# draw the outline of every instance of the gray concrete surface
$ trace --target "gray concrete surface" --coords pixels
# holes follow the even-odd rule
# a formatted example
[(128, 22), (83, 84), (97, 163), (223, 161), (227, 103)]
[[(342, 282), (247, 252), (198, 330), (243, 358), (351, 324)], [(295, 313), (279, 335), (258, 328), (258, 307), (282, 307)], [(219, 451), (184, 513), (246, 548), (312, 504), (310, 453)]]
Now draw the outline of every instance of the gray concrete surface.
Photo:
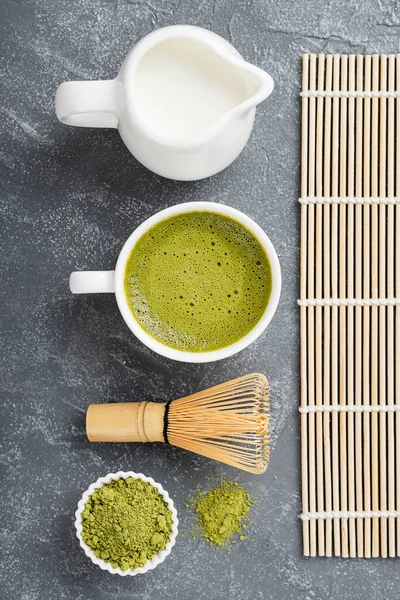
[[(300, 57), (302, 52), (399, 52), (400, 10), (398, 1), (236, 0), (74, 0), (68, 3), (51, 0), (3, 0), (0, 5), (1, 87), (0, 106), (1, 250), (1, 356), (0, 360), (1, 394), (0, 596), (2, 600), (50, 600), (157, 599), (171, 600), (394, 599), (399, 598), (399, 563), (395, 560), (303, 559), (301, 549), (299, 433), (299, 337), (297, 308), (299, 231), (299, 105)], [(67, 286), (71, 269), (112, 269), (123, 241), (140, 222), (158, 210), (177, 202), (206, 199), (229, 204), (249, 214), (264, 228), (277, 248), (283, 272), (283, 290), (278, 312), (265, 334), (241, 354), (219, 363), (194, 366), (179, 364), (156, 356), (132, 336), (119, 315), (113, 296), (72, 297)], [(155, 28), (176, 23), (188, 23), (206, 27), (232, 41), (245, 58), (272, 73), (276, 86), (272, 97), (258, 109), (254, 132), (244, 152), (230, 168), (209, 180), (196, 183), (179, 183), (161, 179), (141, 167), (129, 154), (116, 132), (68, 128), (58, 123), (54, 114), (55, 87), (66, 80), (114, 77), (125, 54), (138, 39)], [(259, 501), (253, 511), (252, 540), (227, 555), (185, 535), (194, 522), (183, 506), (196, 485), (203, 485), (212, 463), (179, 450), (158, 446), (90, 445), (85, 438), (84, 415), (87, 405), (100, 400), (170, 399), (257, 369), (268, 375), (272, 390), (272, 458), (266, 476), (256, 477), (223, 467), (222, 472), (246, 485)], [(119, 469), (133, 469), (151, 475), (170, 491), (179, 512), (181, 534), (170, 558), (152, 573), (134, 578), (120, 578), (102, 572), (85, 557), (74, 536), (73, 513), (82, 492), (97, 477)]]

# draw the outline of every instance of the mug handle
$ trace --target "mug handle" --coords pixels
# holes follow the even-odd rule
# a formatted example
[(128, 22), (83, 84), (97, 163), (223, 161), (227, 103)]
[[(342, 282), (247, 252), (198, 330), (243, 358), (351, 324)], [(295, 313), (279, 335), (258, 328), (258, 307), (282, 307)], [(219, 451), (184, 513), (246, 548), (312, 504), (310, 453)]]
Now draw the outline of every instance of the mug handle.
[(117, 107), (117, 91), (120, 84), (117, 80), (106, 80), (104, 81), (89, 81), (65, 82), (58, 87), (55, 98), (55, 106), (57, 118), (63, 123), (69, 125), (83, 127), (110, 128), (117, 128), (118, 124)]
[(70, 276), (69, 283), (71, 292), (75, 294), (100, 293), (115, 293), (115, 271), (79, 271), (77, 272), (72, 272)]

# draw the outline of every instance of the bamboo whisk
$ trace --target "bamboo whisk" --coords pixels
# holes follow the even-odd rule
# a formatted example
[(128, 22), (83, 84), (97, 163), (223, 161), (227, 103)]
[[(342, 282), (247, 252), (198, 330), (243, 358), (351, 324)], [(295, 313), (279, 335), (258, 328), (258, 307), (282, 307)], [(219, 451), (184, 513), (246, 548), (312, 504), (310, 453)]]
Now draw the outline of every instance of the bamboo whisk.
[(270, 452), (269, 415), (269, 388), (267, 380), (263, 374), (254, 373), (219, 385), (186, 397), (165, 403), (143, 402), (128, 403), (96, 404), (90, 405), (87, 414), (86, 425), (88, 439), (93, 442), (162, 442), (170, 444), (252, 473), (259, 474), (264, 473), (268, 465)]

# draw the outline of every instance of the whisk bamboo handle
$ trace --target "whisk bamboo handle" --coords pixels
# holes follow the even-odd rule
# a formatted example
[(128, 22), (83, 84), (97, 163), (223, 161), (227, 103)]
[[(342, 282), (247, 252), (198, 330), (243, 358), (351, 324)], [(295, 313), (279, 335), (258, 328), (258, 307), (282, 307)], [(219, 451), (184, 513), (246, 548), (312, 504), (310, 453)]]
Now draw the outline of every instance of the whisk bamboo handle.
[(131, 403), (93, 404), (89, 406), (86, 418), (86, 430), (88, 439), (93, 442), (167, 442), (165, 416), (167, 403), (141, 402)]

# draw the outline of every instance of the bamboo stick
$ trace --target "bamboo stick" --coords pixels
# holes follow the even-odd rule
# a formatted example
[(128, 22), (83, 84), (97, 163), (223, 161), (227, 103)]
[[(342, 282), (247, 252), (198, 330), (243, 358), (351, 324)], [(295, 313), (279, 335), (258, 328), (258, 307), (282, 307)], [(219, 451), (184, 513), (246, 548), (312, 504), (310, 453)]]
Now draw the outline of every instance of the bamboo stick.
[[(381, 510), (387, 510), (387, 488), (386, 459), (387, 455), (386, 420), (387, 416), (385, 412), (381, 412), (379, 416), (379, 475), (380, 501), (378, 505)], [(387, 98), (381, 97), (379, 103), (380, 122), (379, 133), (379, 196), (386, 197), (386, 179), (387, 175), (386, 152), (386, 136), (387, 116), (386, 112)], [(386, 306), (379, 306), (379, 405), (386, 406)], [(379, 268), (378, 295), (382, 298), (386, 298), (386, 266), (387, 262), (386, 243), (386, 207), (383, 203), (379, 205)], [(387, 519), (382, 517), (380, 521), (380, 555), (385, 558), (387, 554)], [(380, 58), (380, 90), (387, 91), (387, 56), (383, 55)]]
[[(302, 412), (301, 417), (301, 454), (302, 476), (302, 509), (303, 513), (309, 512), (309, 502), (308, 483), (309, 479), (308, 448), (308, 415)], [(301, 344), (300, 352), (301, 358), (301, 407), (306, 407), (308, 403), (307, 390), (307, 307), (300, 307), (300, 322)], [(301, 197), (306, 197), (308, 193), (308, 173), (307, 169), (308, 155), (308, 98), (302, 97), (302, 145), (301, 168)], [(300, 298), (304, 300), (307, 294), (307, 205), (301, 204), (301, 236), (300, 259)], [(308, 91), (309, 71), (309, 55), (304, 54), (302, 58), (302, 92)], [(303, 521), (303, 555), (310, 556), (310, 530), (309, 521)]]
[[(317, 500), (318, 512), (323, 512), (325, 506), (324, 497), (325, 493), (324, 486), (324, 460), (322, 415), (320, 411), (316, 416), (316, 446), (317, 480)], [(318, 306), (315, 309), (315, 381), (316, 385), (315, 396), (316, 405), (321, 406), (323, 394), (322, 385), (322, 307)], [(324, 98), (320, 96), (317, 101), (316, 155), (316, 196), (321, 198), (323, 187), (323, 118)], [(322, 298), (322, 204), (317, 204), (316, 209), (316, 217), (315, 234), (316, 238), (315, 253), (315, 298)], [(325, 556), (325, 523), (324, 519), (318, 519), (318, 556)], [(324, 86), (325, 70), (324, 54), (319, 54), (318, 59), (318, 68), (317, 89), (321, 90)]]
[[(387, 405), (393, 406), (394, 400), (394, 306), (389, 306), (387, 312)], [(394, 413), (388, 413), (387, 422), (388, 464), (388, 511), (395, 511), (395, 483), (394, 438), (395, 434), (394, 425)], [(388, 156), (387, 173), (387, 196), (394, 197), (394, 130), (395, 126), (394, 111), (394, 97), (388, 99), (387, 140)], [(387, 288), (387, 294), (389, 298), (394, 297), (394, 205), (388, 205), (387, 225), (388, 229), (387, 254), (387, 271), (388, 275)], [(395, 526), (395, 520), (392, 516), (388, 521), (388, 549), (389, 557), (394, 557), (396, 553)], [(388, 58), (388, 91), (393, 92), (395, 88), (395, 56), (391, 54)]]
[[(357, 511), (362, 511), (364, 507), (363, 486), (363, 453), (362, 448), (363, 440), (362, 416), (360, 412), (355, 414), (355, 438), (356, 504)], [(356, 160), (355, 189), (356, 197), (361, 197), (363, 192), (363, 99), (359, 96), (356, 101)], [(355, 310), (356, 315), (355, 368), (355, 404), (360, 407), (362, 403), (362, 359), (363, 355), (362, 334), (362, 322), (363, 310), (361, 306), (357, 306)], [(355, 252), (356, 262), (356, 299), (362, 299), (362, 224), (363, 210), (361, 204), (356, 204), (356, 232), (355, 236), (356, 244)], [(364, 557), (364, 523), (362, 518), (357, 518), (357, 557)], [(356, 90), (362, 92), (364, 76), (364, 56), (358, 55), (357, 61)]]
[[(348, 196), (354, 196), (355, 176), (355, 99), (350, 97), (348, 101), (348, 147), (347, 170)], [(347, 315), (347, 405), (354, 405), (354, 307), (349, 305)], [(351, 411), (348, 415), (348, 507), (350, 512), (355, 512), (355, 473), (354, 420), (354, 415)], [(348, 286), (347, 293), (350, 298), (354, 297), (354, 206), (349, 203), (348, 208), (347, 243), (347, 276)], [(355, 519), (351, 518), (349, 522), (349, 551), (350, 557), (356, 557), (356, 542)], [(355, 91), (355, 55), (349, 55), (348, 88), (351, 92)]]
[[(370, 308), (366, 305), (363, 310), (363, 404), (370, 405)], [(364, 139), (363, 166), (363, 196), (367, 199), (370, 195), (370, 150), (371, 136), (370, 132), (371, 104), (370, 98), (366, 97), (364, 101), (364, 130), (363, 135)], [(363, 443), (364, 473), (364, 510), (371, 511), (371, 487), (370, 458), (370, 417), (368, 413), (363, 414)], [(363, 210), (363, 291), (365, 299), (370, 297), (370, 206), (365, 204)], [(368, 516), (364, 521), (364, 556), (367, 558), (371, 557), (371, 520)], [(364, 70), (364, 91), (371, 91), (371, 56), (367, 55), (365, 59)]]
[[(372, 99), (371, 130), (371, 197), (378, 197), (378, 155), (379, 149), (378, 142), (379, 124), (378, 120), (379, 112), (379, 100), (376, 96)], [(372, 510), (375, 511), (379, 510), (379, 488), (378, 439), (378, 414), (374, 411), (371, 415), (371, 476)], [(371, 405), (376, 406), (378, 402), (378, 306), (371, 306)], [(378, 299), (378, 204), (372, 204), (371, 209), (371, 295), (373, 299)], [(379, 557), (379, 519), (375, 516), (372, 520), (372, 557)], [(375, 54), (372, 58), (372, 91), (379, 91), (379, 55)]]
[[(332, 475), (333, 511), (340, 511), (339, 478), (339, 443), (338, 416), (335, 411), (332, 415)], [(339, 136), (339, 97), (334, 97), (332, 102), (333, 106), (332, 113), (332, 182), (331, 193), (333, 197), (338, 197), (339, 162), (338, 158)], [(338, 204), (333, 204), (331, 210), (331, 276), (332, 298), (338, 298)], [(338, 306), (332, 306), (332, 339), (331, 362), (331, 381), (332, 405), (338, 405)], [(340, 79), (340, 55), (334, 55), (333, 62), (333, 91), (339, 91)], [(339, 518), (334, 518), (334, 555), (339, 557), (341, 549), (340, 522)]]
[[(323, 195), (329, 199), (331, 191), (331, 130), (332, 100), (328, 96), (325, 101), (324, 155), (324, 184)], [(331, 421), (330, 412), (324, 412), (324, 436), (325, 496), (326, 512), (332, 512), (332, 494), (331, 441), (330, 433)], [(323, 350), (324, 358), (324, 380), (323, 384), (324, 394), (324, 405), (330, 405), (331, 401), (330, 370), (330, 348), (331, 338), (330, 334), (331, 318), (331, 308), (327, 304), (324, 308), (324, 346)], [(331, 295), (330, 271), (331, 267), (330, 238), (331, 212), (330, 206), (328, 202), (324, 206), (324, 230), (323, 235), (324, 251), (324, 296), (328, 299)], [(326, 55), (326, 74), (325, 89), (330, 92), (332, 88), (333, 55)], [(332, 520), (327, 518), (325, 531), (326, 537), (326, 556), (332, 556)]]
[[(347, 402), (347, 375), (346, 371), (347, 363), (346, 343), (347, 309), (343, 304), (339, 310), (339, 404), (345, 406)], [(347, 99), (344, 95), (340, 100), (340, 142), (339, 195), (344, 198), (347, 194)], [(347, 511), (348, 505), (347, 464), (347, 414), (343, 412), (339, 416), (340, 444), (340, 502), (341, 510)], [(341, 203), (339, 212), (339, 298), (346, 298), (346, 260), (347, 256), (346, 239), (346, 220), (347, 204)], [(344, 517), (341, 521), (341, 555), (346, 558), (348, 554), (348, 519)], [(348, 67), (348, 55), (341, 55), (341, 79), (340, 84), (341, 90), (348, 91), (347, 75)]]
[[(314, 307), (309, 306), (307, 324), (308, 346), (308, 406), (315, 406), (315, 328)], [(308, 175), (308, 193), (311, 197), (315, 195), (315, 142), (316, 132), (315, 128), (316, 106), (316, 97), (311, 97), (309, 102)], [(313, 298), (315, 293), (314, 287), (315, 275), (314, 271), (315, 249), (315, 207), (312, 202), (308, 208), (308, 243), (307, 266), (307, 293), (309, 298)], [(309, 439), (309, 492), (310, 496), (309, 503), (311, 512), (316, 512), (316, 475), (315, 452), (315, 414), (310, 412), (308, 427)], [(316, 54), (310, 54), (310, 90), (315, 91), (316, 87)], [(310, 522), (310, 556), (316, 556), (316, 523), (313, 518)]]
[[(396, 369), (395, 386), (395, 397), (396, 405), (400, 405), (400, 306), (396, 305), (395, 351)], [(395, 283), (396, 297), (400, 298), (400, 205), (396, 204), (396, 211), (395, 236)], [(400, 97), (396, 97), (396, 102), (396, 196), (400, 198)], [(396, 412), (396, 510), (400, 511), (400, 412)], [(396, 54), (396, 90), (400, 92), (400, 54)], [(397, 519), (397, 556), (400, 556), (400, 516)]]

